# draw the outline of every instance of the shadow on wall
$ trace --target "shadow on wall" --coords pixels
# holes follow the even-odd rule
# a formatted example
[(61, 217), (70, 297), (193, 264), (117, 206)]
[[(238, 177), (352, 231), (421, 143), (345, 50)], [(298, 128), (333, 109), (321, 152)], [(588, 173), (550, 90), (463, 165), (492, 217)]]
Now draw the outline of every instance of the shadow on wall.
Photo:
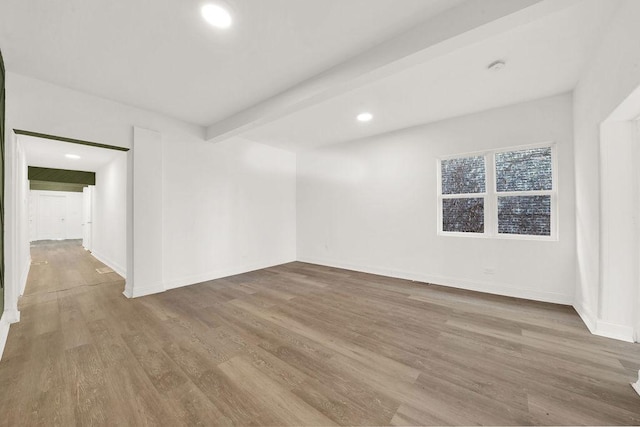
[(101, 168), (96, 173), (96, 184), (93, 190), (92, 242), (91, 249), (94, 256), (122, 276), (126, 278), (127, 270), (127, 152), (121, 152), (109, 163)]

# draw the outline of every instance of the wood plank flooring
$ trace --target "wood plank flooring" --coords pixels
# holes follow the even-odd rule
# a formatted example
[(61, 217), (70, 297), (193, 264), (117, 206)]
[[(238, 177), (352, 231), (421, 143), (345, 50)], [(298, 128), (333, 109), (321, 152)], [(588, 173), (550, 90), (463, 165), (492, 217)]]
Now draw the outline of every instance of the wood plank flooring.
[(123, 278), (114, 273), (99, 274), (96, 269), (106, 267), (103, 263), (88, 255), (82, 246), (82, 240), (66, 240), (60, 241), (46, 240), (32, 243), (31, 250), (32, 263), (28, 280), (28, 285), (25, 289), (25, 295), (30, 295), (55, 291), (61, 291), (76, 287), (117, 281)]
[(501, 297), (301, 263), (292, 263), (131, 300), (122, 296), (123, 280), (114, 273), (100, 275), (94, 270), (104, 266), (85, 252), (77, 241), (33, 246), (33, 260), (49, 262), (33, 265), (21, 307), (22, 322), (12, 325), (0, 369), (0, 425), (346, 425), (540, 425), (585, 424), (589, 425), (640, 424), (640, 398), (630, 387), (640, 367), (640, 346), (592, 336), (571, 307)]

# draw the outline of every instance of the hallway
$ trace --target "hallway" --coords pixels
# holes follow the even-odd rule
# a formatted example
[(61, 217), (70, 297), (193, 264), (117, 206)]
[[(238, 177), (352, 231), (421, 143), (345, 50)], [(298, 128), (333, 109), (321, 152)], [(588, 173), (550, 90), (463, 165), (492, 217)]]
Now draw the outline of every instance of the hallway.
[(84, 393), (73, 393), (88, 386), (82, 379), (92, 379), (95, 367), (85, 357), (86, 351), (71, 351), (77, 348), (87, 349), (86, 345), (92, 343), (92, 332), (88, 327), (90, 320), (104, 317), (103, 310), (112, 299), (120, 299), (125, 280), (114, 272), (100, 274), (96, 269), (111, 270), (83, 249), (81, 240), (39, 241), (31, 244), (32, 262), (24, 294), (19, 301), (21, 321), (11, 326), (6, 348), (0, 363), (0, 425), (73, 425), (73, 408), (77, 405), (82, 407), (82, 402), (73, 402), (74, 398), (81, 399)]
[[(101, 284), (112, 284), (117, 281), (124, 287), (124, 279), (84, 250), (81, 240), (66, 240), (60, 241), (48, 240), (31, 243), (31, 252), (32, 262), (27, 285), (20, 305), (28, 304), (31, 296), (43, 293), (62, 291), (82, 286), (91, 286)], [(108, 273), (99, 273), (97, 269), (104, 271), (108, 269)]]

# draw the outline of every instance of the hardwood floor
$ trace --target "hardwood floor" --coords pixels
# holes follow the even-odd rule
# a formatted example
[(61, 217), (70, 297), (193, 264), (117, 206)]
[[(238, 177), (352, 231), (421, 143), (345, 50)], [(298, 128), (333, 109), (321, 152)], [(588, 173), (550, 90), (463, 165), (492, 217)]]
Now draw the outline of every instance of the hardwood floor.
[(66, 240), (60, 241), (46, 240), (32, 243), (31, 248), (32, 263), (28, 280), (28, 284), (25, 289), (26, 296), (42, 293), (66, 290), (74, 287), (99, 284), (107, 282), (122, 281), (122, 277), (113, 272), (104, 274), (100, 274), (95, 270), (106, 266), (94, 257), (88, 255), (82, 246), (82, 240)]
[(0, 425), (297, 425), (588, 424), (640, 424), (640, 398), (630, 386), (640, 367), (640, 346), (589, 335), (573, 308), (477, 293), (301, 263), (293, 263), (131, 300), (122, 296), (123, 280), (114, 273), (99, 275), (94, 270), (103, 266), (73, 242), (34, 246), (32, 259), (49, 263), (33, 265), (21, 307), (22, 322), (12, 325), (0, 369)]

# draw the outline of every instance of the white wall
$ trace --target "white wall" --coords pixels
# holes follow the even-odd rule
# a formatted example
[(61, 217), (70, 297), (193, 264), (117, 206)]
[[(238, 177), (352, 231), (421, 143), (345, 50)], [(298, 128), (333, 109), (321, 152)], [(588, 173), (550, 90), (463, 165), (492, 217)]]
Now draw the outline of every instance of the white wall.
[(83, 192), (82, 201), (83, 205), (82, 214), (82, 230), (83, 240), (82, 244), (84, 249), (90, 251), (92, 250), (93, 228), (92, 230), (93, 222), (93, 208), (95, 203), (94, 190), (94, 185), (83, 187)]
[(163, 150), (165, 162), (163, 204), (164, 237), (163, 274), (168, 288), (211, 279), (296, 260), (296, 157), (293, 153), (237, 138), (232, 139), (214, 144), (202, 141), (192, 141), (187, 149), (177, 140), (163, 140)]
[(92, 223), (92, 254), (101, 261), (122, 276), (126, 278), (126, 256), (127, 252), (126, 239), (127, 176), (127, 153), (121, 152), (108, 164), (96, 171), (96, 183), (93, 190)]
[(133, 259), (136, 265), (133, 274), (133, 281), (136, 287), (125, 286), (125, 295), (132, 297), (163, 291), (163, 229), (163, 208), (162, 204), (163, 194), (163, 163), (162, 134), (151, 130), (134, 127), (134, 154), (131, 164), (135, 173), (131, 187), (134, 203), (133, 208), (129, 212), (133, 226), (131, 239), (133, 243), (144, 238), (148, 244), (144, 246), (133, 244)]
[[(637, 257), (633, 261), (636, 267), (635, 272), (636, 281), (635, 284), (635, 290), (636, 294), (634, 307), (635, 313), (635, 328), (634, 341), (640, 343), (640, 220), (635, 225), (638, 232), (636, 242)], [(636, 203), (634, 211), (636, 220), (640, 214), (640, 168), (635, 167), (635, 187), (637, 191), (636, 196)], [(640, 156), (640, 117), (639, 115), (635, 122), (636, 128), (636, 139), (635, 152), (637, 156), (636, 159)]]
[(16, 273), (18, 274), (18, 292), (21, 296), (24, 292), (26, 283), (31, 262), (29, 231), (29, 208), (30, 194), (28, 176), (28, 167), (26, 159), (26, 154), (19, 142), (16, 147), (17, 159), (17, 163), (16, 198), (17, 202), (16, 210), (19, 220), (16, 225), (17, 252), (15, 259), (18, 268)]
[(204, 139), (204, 131), (202, 127), (190, 124), (158, 114), (62, 87), (14, 73), (9, 70), (6, 77), (6, 115), (8, 136), (13, 128), (92, 141), (123, 147), (132, 147), (134, 125), (176, 135), (184, 135)]
[(599, 299), (600, 305), (599, 314), (608, 314), (606, 318), (600, 317), (597, 321), (595, 332), (608, 336), (633, 341), (636, 311), (636, 290), (638, 286), (638, 262), (640, 255), (638, 248), (640, 241), (640, 229), (638, 225), (638, 201), (640, 189), (638, 185), (637, 164), (640, 156), (638, 148), (639, 142), (636, 123), (632, 121), (605, 121), (601, 128), (600, 172), (601, 180), (601, 274)]
[[(205, 143), (203, 128), (160, 115), (8, 72), (7, 77), (7, 129), (21, 129), (133, 148), (127, 161), (127, 171), (132, 177), (143, 175), (145, 170), (136, 171), (130, 161), (135, 154), (133, 127), (139, 127), (161, 133), (163, 156), (165, 160), (162, 171), (163, 229), (163, 278), (154, 291), (295, 260), (295, 156), (288, 152), (247, 141), (235, 140), (219, 144)], [(9, 213), (7, 219), (9, 230), (18, 218), (11, 209), (15, 209), (15, 138), (9, 130), (7, 137), (10, 179), (7, 183)], [(148, 236), (127, 244), (127, 253), (134, 253), (128, 245), (136, 245), (143, 257), (153, 238)], [(10, 254), (7, 260), (8, 280), (14, 286), (13, 272), (16, 268)], [(11, 229), (5, 239), (8, 248), (14, 247), (15, 235)], [(8, 306), (17, 307), (17, 297), (8, 292)], [(133, 208), (131, 188), (127, 188), (127, 208)], [(131, 257), (122, 265), (129, 274), (128, 262), (140, 262)], [(100, 252), (97, 235), (94, 249)], [(141, 295), (135, 291), (128, 295)], [(129, 220), (126, 225), (135, 227)]]
[[(592, 331), (609, 336), (617, 336), (628, 332), (630, 325), (626, 323), (630, 317), (627, 308), (617, 306), (616, 301), (620, 301), (618, 290), (602, 286), (602, 253), (601, 200), (601, 162), (600, 125), (614, 110), (640, 83), (640, 49), (638, 45), (640, 38), (640, 1), (628, 0), (622, 3), (599, 46), (594, 48), (594, 56), (574, 92), (574, 109), (577, 239), (577, 263), (576, 308)], [(606, 329), (598, 331), (598, 323)]]
[[(306, 261), (489, 292), (568, 304), (573, 302), (575, 275), (575, 242), (572, 128), (572, 97), (563, 95), (409, 129), (378, 137), (330, 146), (298, 154), (298, 230), (298, 259)], [(552, 141), (557, 142), (559, 198), (559, 241), (532, 241), (446, 236), (437, 236), (437, 212), (436, 163), (439, 156)], [(494, 274), (486, 274), (486, 269), (494, 270)]]
[(33, 205), (27, 209), (35, 215), (32, 218), (29, 214), (29, 224), (31, 240), (41, 240), (50, 238), (44, 234), (45, 230), (40, 230), (40, 215), (43, 214), (40, 202), (40, 196), (57, 196), (65, 199), (64, 228), (64, 234), (63, 239), (78, 239), (82, 238), (82, 193), (76, 192), (52, 191), (30, 190), (29, 203)]

